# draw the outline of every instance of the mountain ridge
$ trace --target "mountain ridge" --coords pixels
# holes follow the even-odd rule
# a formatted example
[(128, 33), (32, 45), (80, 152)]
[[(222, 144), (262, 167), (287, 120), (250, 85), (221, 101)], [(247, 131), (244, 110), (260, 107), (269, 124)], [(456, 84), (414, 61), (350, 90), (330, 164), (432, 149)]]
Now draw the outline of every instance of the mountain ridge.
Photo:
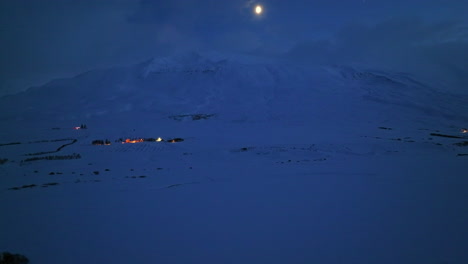
[(345, 111), (347, 110), (339, 105), (359, 105), (364, 101), (401, 107), (405, 110), (411, 110), (445, 118), (467, 121), (468, 108), (463, 102), (467, 100), (467, 96), (449, 94), (437, 90), (407, 74), (387, 72), (343, 65), (316, 67), (308, 67), (252, 56), (215, 53), (197, 53), (193, 52), (174, 56), (153, 58), (134, 65), (87, 71), (74, 77), (53, 80), (42, 86), (32, 88), (19, 94), (0, 98), (3, 119), (16, 118), (27, 119), (36, 117), (65, 119), (81, 119), (133, 111), (159, 116), (200, 113), (219, 114), (231, 120), (243, 120), (255, 118), (291, 118), (298, 115), (323, 111), (329, 113), (325, 108), (333, 106)]

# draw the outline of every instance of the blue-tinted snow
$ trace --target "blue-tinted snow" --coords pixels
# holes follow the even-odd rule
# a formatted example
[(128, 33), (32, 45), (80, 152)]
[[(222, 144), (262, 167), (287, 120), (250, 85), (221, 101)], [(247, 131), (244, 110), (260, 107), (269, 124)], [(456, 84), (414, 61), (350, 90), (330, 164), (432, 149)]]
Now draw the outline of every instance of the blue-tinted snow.
[[(0, 158), (10, 159), (0, 166), (0, 249), (24, 254), (34, 263), (383, 263), (466, 263), (468, 239), (466, 200), (468, 159), (459, 155), (468, 151), (453, 144), (468, 139), (459, 130), (467, 125), (466, 97), (444, 93), (408, 75), (344, 66), (306, 68), (253, 58), (192, 53), (178, 57), (155, 59), (129, 67), (91, 71), (70, 79), (56, 80), (18, 95), (1, 98), (1, 144), (18, 142), (22, 144), (0, 146)], [(24, 154), (52, 151), (64, 143), (55, 139), (78, 139), (76, 143), (65, 147), (54, 155), (81, 154), (81, 159), (20, 162), (29, 157)], [(122, 144), (114, 141), (120, 138), (151, 138), (184, 138), (181, 143), (153, 142)], [(171, 115), (216, 114), (205, 120), (173, 120)], [(110, 139), (111, 146), (92, 146), (91, 140)], [(466, 139), (436, 137), (430, 133), (460, 136)], [(85, 130), (73, 130), (83, 122), (89, 127)], [(34, 188), (8, 189), (36, 183)]]

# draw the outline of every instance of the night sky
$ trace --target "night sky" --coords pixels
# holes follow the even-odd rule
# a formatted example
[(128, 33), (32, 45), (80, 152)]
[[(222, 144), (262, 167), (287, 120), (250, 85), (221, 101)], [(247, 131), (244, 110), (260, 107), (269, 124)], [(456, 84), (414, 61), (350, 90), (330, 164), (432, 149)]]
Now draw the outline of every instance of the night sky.
[[(357, 63), (398, 71), (418, 73), (446, 84), (448, 89), (468, 93), (468, 15), (468, 0), (326, 0), (304, 1), (265, 0), (261, 1), (239, 0), (222, 1), (208, 0), (173, 0), (169, 1), (147, 0), (103, 0), (91, 1), (69, 0), (2, 0), (0, 4), (1, 36), (0, 95), (23, 90), (32, 85), (39, 85), (54, 78), (72, 76), (87, 70), (136, 63), (154, 56), (164, 56), (187, 51), (217, 51), (255, 54), (263, 56), (273, 56), (302, 63), (336, 64)], [(256, 4), (262, 4), (264, 12), (259, 16), (254, 13)]]

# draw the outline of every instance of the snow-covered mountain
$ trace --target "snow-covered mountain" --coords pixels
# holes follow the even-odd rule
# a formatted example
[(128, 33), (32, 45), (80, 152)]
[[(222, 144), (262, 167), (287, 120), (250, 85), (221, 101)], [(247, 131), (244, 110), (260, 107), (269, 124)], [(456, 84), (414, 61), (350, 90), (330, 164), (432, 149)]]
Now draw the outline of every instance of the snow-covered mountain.
[(136, 65), (90, 71), (71, 78), (55, 80), (22, 93), (0, 98), (0, 251), (24, 254), (34, 263), (62, 264), (99, 263), (324, 263), (336, 264), (349, 263), (381, 264), (444, 263), (457, 264), (468, 263), (467, 204), (468, 172), (468, 97), (444, 92), (410, 75), (352, 66), (306, 67), (270, 59), (215, 53), (190, 53), (164, 58), (155, 58)]
[(33, 119), (38, 117), (65, 120), (75, 120), (133, 112), (158, 116), (199, 113), (214, 113), (229, 120), (261, 120), (266, 119), (303, 117), (308, 115), (328, 118), (330, 114), (344, 114), (352, 112), (361, 115), (355, 105), (388, 110), (391, 117), (393, 111), (403, 110), (407, 115), (420, 114), (467, 121), (467, 97), (445, 94), (406, 75), (340, 66), (307, 68), (256, 57), (214, 53), (189, 53), (165, 58), (155, 58), (139, 64), (126, 67), (90, 71), (71, 78), (55, 80), (41, 87), (32, 88), (23, 93), (0, 99), (1, 118), (6, 119), (12, 118)]

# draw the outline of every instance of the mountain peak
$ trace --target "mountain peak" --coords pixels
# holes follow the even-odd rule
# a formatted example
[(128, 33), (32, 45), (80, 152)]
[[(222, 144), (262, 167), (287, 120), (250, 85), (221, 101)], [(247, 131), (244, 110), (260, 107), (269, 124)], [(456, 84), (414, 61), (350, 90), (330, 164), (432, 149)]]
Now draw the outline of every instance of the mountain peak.
[(145, 76), (152, 73), (175, 72), (198, 71), (215, 71), (220, 68), (229, 64), (240, 65), (248, 65), (270, 63), (273, 61), (268, 59), (251, 55), (247, 55), (231, 53), (211, 52), (199, 52), (191, 51), (170, 56), (156, 57), (151, 59), (144, 71)]

